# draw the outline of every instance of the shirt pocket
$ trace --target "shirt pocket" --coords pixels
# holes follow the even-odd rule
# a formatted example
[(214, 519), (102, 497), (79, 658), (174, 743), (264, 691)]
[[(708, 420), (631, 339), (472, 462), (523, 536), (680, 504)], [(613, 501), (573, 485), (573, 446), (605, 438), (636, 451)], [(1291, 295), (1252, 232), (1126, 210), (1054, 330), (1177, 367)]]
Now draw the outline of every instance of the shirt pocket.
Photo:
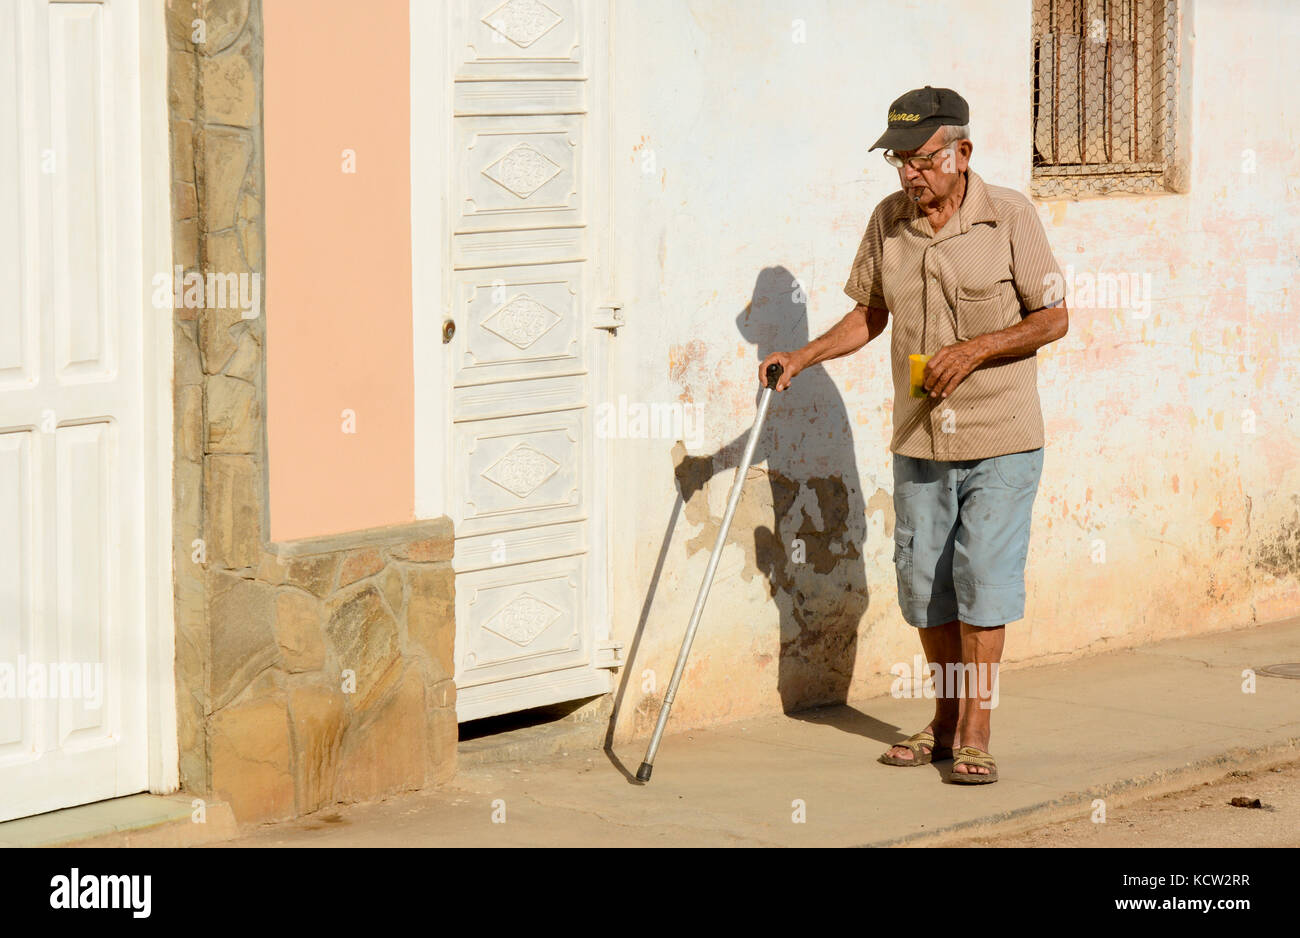
[(1009, 314), (1009, 281), (1001, 281), (986, 287), (974, 289), (963, 286), (958, 288), (956, 299), (956, 338), (961, 342), (1005, 328), (1012, 324)]

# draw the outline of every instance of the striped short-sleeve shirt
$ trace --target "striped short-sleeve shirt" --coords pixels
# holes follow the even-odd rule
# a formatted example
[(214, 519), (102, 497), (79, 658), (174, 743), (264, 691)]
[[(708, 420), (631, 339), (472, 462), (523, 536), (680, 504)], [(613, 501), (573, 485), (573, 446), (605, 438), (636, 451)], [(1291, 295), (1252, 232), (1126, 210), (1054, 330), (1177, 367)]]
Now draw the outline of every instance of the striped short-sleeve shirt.
[(866, 229), (844, 291), (851, 298), (867, 306), (888, 310), (892, 319), (891, 356), (894, 397), (892, 452), (906, 456), (947, 461), (997, 456), (1042, 447), (1044, 436), (1034, 355), (992, 361), (972, 372), (946, 399), (910, 398), (909, 354), (934, 354), (944, 347), (1011, 326), (1030, 313), (1058, 304), (1064, 299), (1064, 281), (1032, 202), (1015, 190), (985, 184), (974, 171), (967, 170), (966, 196), (940, 233), (934, 233), (927, 218), (903, 191), (892, 194), (877, 206)]

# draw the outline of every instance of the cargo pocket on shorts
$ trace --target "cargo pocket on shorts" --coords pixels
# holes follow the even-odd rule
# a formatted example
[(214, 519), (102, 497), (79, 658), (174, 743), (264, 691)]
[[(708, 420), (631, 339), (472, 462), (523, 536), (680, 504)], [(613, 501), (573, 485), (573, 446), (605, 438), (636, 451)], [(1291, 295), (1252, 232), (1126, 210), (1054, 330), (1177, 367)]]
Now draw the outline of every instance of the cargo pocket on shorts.
[(894, 536), (894, 559), (897, 577), (897, 586), (900, 603), (904, 603), (909, 600), (912, 592), (913, 551), (914, 531), (902, 526), (896, 525)]

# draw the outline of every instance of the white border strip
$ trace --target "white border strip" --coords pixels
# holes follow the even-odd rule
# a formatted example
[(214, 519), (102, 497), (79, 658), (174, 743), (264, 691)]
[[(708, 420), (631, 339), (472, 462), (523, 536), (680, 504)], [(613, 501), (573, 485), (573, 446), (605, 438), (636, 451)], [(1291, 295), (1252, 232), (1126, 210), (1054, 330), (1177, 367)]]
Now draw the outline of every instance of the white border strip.
[(442, 344), (441, 329), (449, 310), (447, 292), (451, 259), (445, 219), (450, 164), (448, 158), (452, 85), (448, 73), (450, 27), (447, 3), (410, 0), (410, 105), (412, 299), (414, 374), (414, 483), (415, 519), (422, 520), (449, 514), (450, 431), (451, 423), (447, 347)]
[(174, 405), (173, 322), (170, 310), (158, 311), (149, 304), (149, 291), (143, 287), (156, 271), (172, 270), (169, 128), (167, 70), (169, 52), (162, 4), (141, 0), (132, 5), (138, 14), (141, 196), (141, 304), (144, 369), (145, 509), (145, 583), (148, 747), (148, 783), (150, 792), (163, 795), (179, 789), (178, 747), (175, 678), (175, 626), (173, 590), (173, 411)]

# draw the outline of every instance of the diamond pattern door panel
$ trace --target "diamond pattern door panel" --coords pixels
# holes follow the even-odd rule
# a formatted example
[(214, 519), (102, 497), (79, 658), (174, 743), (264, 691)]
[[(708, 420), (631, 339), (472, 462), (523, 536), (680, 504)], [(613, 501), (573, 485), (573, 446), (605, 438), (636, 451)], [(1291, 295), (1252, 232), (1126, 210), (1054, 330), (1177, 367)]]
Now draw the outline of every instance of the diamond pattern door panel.
[(584, 68), (578, 0), (460, 0), (458, 34), (462, 39), (456, 56), (456, 76), (462, 78), (516, 73), (539, 77), (584, 77)]
[(457, 386), (476, 385), (488, 382), (570, 374), (583, 368), (581, 265), (500, 268), (462, 273), (457, 276), (458, 318), (466, 327), (457, 331), (455, 382)]
[(489, 682), (528, 676), (581, 665), (589, 658), (589, 646), (583, 621), (584, 565), (581, 555), (465, 574), (457, 582), (458, 620), (464, 616), (466, 640), (456, 648), (460, 690)]
[(456, 140), (462, 201), (456, 231), (460, 232), (509, 226), (572, 225), (581, 222), (580, 186), (581, 116), (572, 115), (548, 115), (544, 116), (468, 117), (458, 119)]
[(462, 454), (455, 522), (458, 538), (530, 525), (575, 520), (583, 513), (583, 462), (585, 409), (456, 424), (455, 445)]

